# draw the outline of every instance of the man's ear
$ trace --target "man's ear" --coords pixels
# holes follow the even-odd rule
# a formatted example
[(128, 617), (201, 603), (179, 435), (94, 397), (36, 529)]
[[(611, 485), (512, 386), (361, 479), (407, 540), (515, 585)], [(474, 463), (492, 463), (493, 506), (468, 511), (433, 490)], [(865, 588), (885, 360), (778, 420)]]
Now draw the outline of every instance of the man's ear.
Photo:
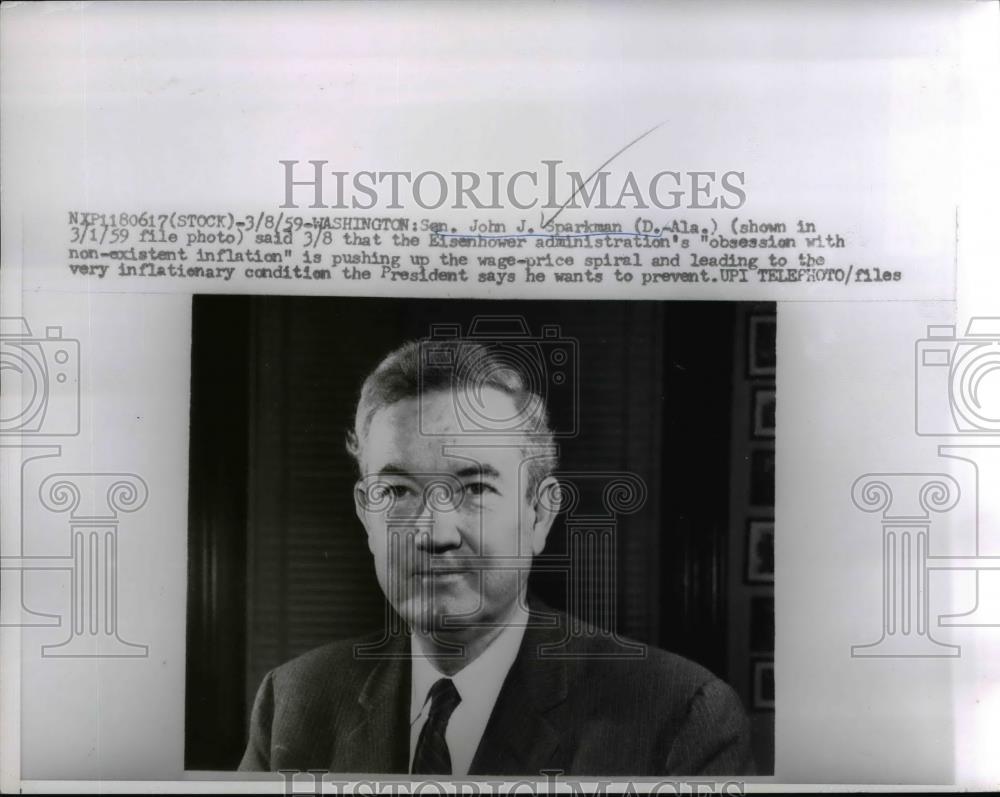
[(561, 499), (558, 480), (553, 476), (548, 476), (540, 483), (534, 492), (533, 506), (532, 537), (532, 555), (539, 555), (544, 549), (550, 529), (560, 508)]
[(367, 497), (365, 488), (361, 480), (355, 483), (353, 495), (354, 497), (355, 513), (365, 529), (368, 540), (368, 548), (374, 553), (371, 531), (369, 527), (367, 509)]

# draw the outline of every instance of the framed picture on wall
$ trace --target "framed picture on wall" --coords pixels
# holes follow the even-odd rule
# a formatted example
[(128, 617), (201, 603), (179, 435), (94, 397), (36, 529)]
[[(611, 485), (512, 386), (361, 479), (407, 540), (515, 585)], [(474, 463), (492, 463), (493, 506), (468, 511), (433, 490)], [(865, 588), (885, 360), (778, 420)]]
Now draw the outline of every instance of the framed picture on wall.
[(776, 370), (776, 315), (750, 315), (748, 328), (747, 373), (749, 377), (774, 377)]
[(773, 439), (775, 435), (776, 392), (773, 386), (767, 387), (754, 387), (752, 395), (752, 416), (751, 423), (752, 435), (754, 439)]
[(751, 598), (750, 615), (750, 650), (754, 653), (773, 655), (775, 638), (774, 607), (774, 599), (772, 595), (758, 595)]
[(774, 525), (773, 520), (751, 520), (747, 522), (746, 543), (746, 556), (745, 579), (747, 584), (768, 584), (774, 582)]
[(775, 702), (774, 662), (770, 659), (758, 659), (751, 662), (752, 708), (756, 710), (774, 710)]
[(758, 448), (751, 451), (750, 458), (750, 505), (754, 507), (767, 508), (773, 507), (775, 492), (775, 452), (773, 448)]

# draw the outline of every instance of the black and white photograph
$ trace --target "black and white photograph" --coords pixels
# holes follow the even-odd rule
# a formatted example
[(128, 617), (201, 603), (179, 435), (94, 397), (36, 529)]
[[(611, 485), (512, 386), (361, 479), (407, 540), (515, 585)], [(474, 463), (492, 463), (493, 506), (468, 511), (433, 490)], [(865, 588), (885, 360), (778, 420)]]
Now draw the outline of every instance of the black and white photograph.
[[(726, 419), (734, 414), (732, 381), (742, 377), (740, 334), (750, 307), (732, 303), (530, 302), (197, 296), (193, 305), (186, 765), (189, 769), (263, 771), (287, 769), (457, 775), (534, 773), (553, 767), (573, 775), (613, 774), (684, 775), (765, 773), (773, 764), (773, 726), (753, 712), (752, 696), (733, 689), (727, 649), (737, 637), (721, 612), (741, 566), (718, 555), (744, 529), (728, 527), (732, 474)], [(703, 331), (694, 342), (683, 333), (696, 321)]]

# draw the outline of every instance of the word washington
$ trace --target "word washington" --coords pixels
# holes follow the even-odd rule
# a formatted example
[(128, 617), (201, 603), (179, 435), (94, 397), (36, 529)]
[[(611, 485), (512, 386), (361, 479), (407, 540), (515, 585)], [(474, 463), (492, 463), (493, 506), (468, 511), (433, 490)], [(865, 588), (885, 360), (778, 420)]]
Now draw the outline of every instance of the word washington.
[(357, 209), (405, 209), (411, 202), (422, 209), (433, 210), (447, 206), (452, 209), (527, 209), (557, 210), (561, 208), (628, 209), (738, 209), (746, 202), (745, 173), (736, 171), (660, 171), (648, 178), (639, 178), (631, 170), (622, 177), (604, 170), (587, 177), (576, 171), (560, 172), (561, 160), (541, 160), (539, 168), (510, 173), (502, 171), (454, 171), (443, 173), (435, 171), (359, 171), (355, 172), (328, 170), (326, 160), (281, 160), (284, 200), (280, 208), (300, 208), (298, 201), (311, 200), (310, 208)]

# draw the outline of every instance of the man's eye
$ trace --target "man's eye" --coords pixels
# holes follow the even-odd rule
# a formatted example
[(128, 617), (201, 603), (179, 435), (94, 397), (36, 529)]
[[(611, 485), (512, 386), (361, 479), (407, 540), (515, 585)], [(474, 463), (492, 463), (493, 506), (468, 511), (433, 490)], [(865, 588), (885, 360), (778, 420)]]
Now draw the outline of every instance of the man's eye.
[(390, 497), (398, 500), (405, 497), (411, 493), (411, 489), (407, 485), (399, 484), (382, 484), (377, 487), (376, 494), (379, 499)]
[(492, 486), (484, 482), (475, 482), (464, 485), (464, 491), (469, 495), (476, 497), (480, 497), (488, 493), (494, 493), (496, 492)]

